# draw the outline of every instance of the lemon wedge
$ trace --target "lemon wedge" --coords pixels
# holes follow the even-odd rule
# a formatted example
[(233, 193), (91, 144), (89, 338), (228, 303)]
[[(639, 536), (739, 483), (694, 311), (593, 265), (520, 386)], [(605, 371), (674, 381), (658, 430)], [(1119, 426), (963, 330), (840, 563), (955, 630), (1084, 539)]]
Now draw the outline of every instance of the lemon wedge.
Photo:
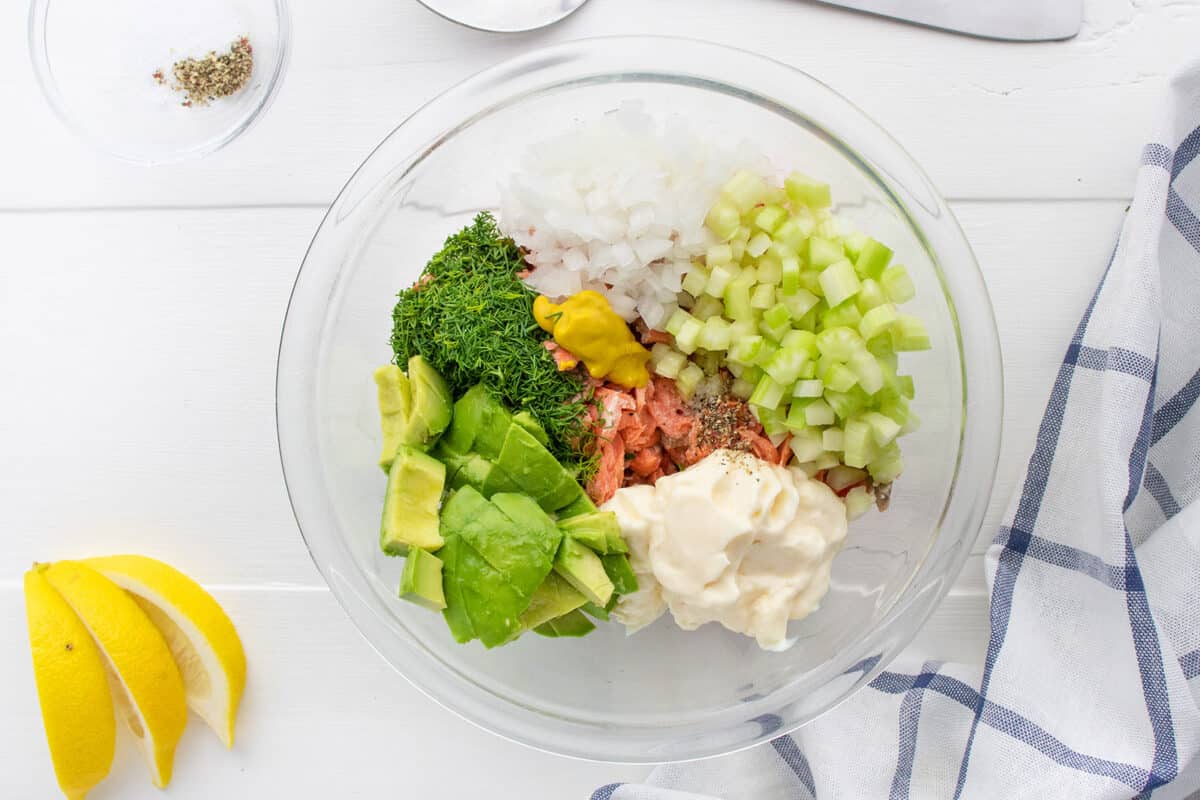
[(163, 635), (180, 670), (185, 686), (187, 703), (215, 732), (227, 747), (233, 747), (234, 723), (246, 681), (246, 661), (243, 647), (234, 625), (216, 601), (193, 580), (172, 567), (148, 557), (133, 554), (89, 559), (84, 562), (130, 593)]
[(69, 800), (80, 800), (108, 774), (114, 757), (116, 732), (114, 711), (103, 660), (89, 632), (66, 601), (50, 585), (43, 573), (45, 565), (36, 565), (24, 578), (26, 613), (36, 682), (44, 725), (58, 784)]
[(137, 740), (150, 769), (153, 783), (164, 789), (171, 779), (175, 749), (186, 725), (187, 713), (183, 683), (179, 670), (162, 635), (130, 595), (95, 570), (78, 562), (58, 561), (44, 570), (45, 577), (75, 612), (97, 643), (107, 662), (109, 682), (115, 704)]

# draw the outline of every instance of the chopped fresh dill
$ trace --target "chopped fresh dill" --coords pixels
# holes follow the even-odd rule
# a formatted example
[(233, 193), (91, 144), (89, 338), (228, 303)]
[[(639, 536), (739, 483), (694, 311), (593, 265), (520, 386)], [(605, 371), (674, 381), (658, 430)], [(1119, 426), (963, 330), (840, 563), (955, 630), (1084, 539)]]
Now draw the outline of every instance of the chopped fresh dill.
[(579, 469), (581, 481), (594, 471), (594, 457), (582, 455), (591, 451), (587, 411), (593, 400), (587, 386), (576, 373), (560, 372), (553, 356), (542, 344), (550, 336), (537, 325), (531, 309), (536, 295), (516, 275), (526, 266), (516, 245), (500, 233), (492, 216), (484, 211), (467, 227), (447, 239), (442, 250), (433, 257), (414, 286), (399, 293), (393, 313), (392, 345), (396, 364), (404, 366), (411, 355), (420, 354), (443, 375), (456, 397), (480, 381), (511, 408), (528, 410), (548, 431), (552, 453), (566, 466)]

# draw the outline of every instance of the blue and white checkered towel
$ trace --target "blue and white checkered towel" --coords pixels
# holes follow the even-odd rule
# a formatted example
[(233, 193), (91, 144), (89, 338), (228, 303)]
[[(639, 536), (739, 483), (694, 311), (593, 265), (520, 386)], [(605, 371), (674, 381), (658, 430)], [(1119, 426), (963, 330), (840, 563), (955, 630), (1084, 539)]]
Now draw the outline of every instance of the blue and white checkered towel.
[(592, 800), (744, 800), (864, 798), (1064, 798), (1085, 800), (1142, 798), (1176, 778), (1200, 750), (1200, 501), (1200, 206), (1200, 68), (1199, 61), (1171, 82), (1171, 109), (1155, 142), (1145, 148), (1134, 199), (1109, 266), (1079, 325), (1054, 382), (1024, 483), (986, 557), (990, 597), (990, 637), (982, 668), (928, 661), (912, 672), (886, 672), (833, 712), (796, 733), (743, 753), (703, 762), (658, 767), (645, 784), (610, 785), (597, 790)]

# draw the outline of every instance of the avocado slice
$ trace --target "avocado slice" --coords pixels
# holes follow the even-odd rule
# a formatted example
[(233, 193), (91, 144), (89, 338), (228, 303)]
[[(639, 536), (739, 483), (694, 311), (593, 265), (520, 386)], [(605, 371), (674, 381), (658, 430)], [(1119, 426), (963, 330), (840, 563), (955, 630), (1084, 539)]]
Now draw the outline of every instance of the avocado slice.
[(419, 427), (424, 445), (429, 445), (444, 432), (452, 419), (453, 399), (447, 384), (440, 374), (420, 355), (414, 355), (409, 359), (407, 376), (411, 387), (411, 408), (409, 418), (415, 429)]
[(408, 554), (410, 547), (434, 551), (443, 545), (443, 539), (439, 532), (438, 507), (445, 483), (445, 466), (436, 459), (409, 445), (400, 445), (389, 470), (381, 523), (380, 544), (384, 553), (395, 556)]
[(596, 511), (558, 520), (558, 526), (561, 530), (600, 554), (612, 552), (610, 544), (614, 542), (624, 546), (615, 512)]
[(396, 365), (391, 364), (375, 369), (374, 378), (377, 389), (377, 400), (380, 413), (383, 438), (383, 445), (379, 463), (386, 473), (390, 467), (398, 447), (405, 442), (411, 405), (411, 387), (407, 377)]
[(455, 639), (462, 643), (477, 637), (488, 649), (503, 644), (520, 634), (519, 615), (529, 603), (531, 593), (521, 593), (502, 572), (491, 566), (483, 556), (461, 536), (455, 534), (446, 536), (446, 546), (438, 553), (443, 561), (443, 581), (447, 603), (443, 615)]
[(529, 412), (523, 410), (513, 415), (512, 422), (528, 431), (535, 439), (545, 447), (549, 447), (549, 437), (545, 430), (535, 417)]
[(533, 435), (519, 425), (513, 424), (509, 428), (495, 463), (520, 491), (532, 495), (546, 511), (555, 511), (567, 505), (577, 497), (579, 488), (573, 477)]
[(401, 577), (399, 587), (399, 596), (433, 611), (439, 611), (447, 607), (443, 590), (442, 579), (443, 562), (436, 556), (422, 549), (414, 548), (409, 551)]
[(552, 571), (534, 593), (527, 608), (520, 617), (521, 624), (524, 629), (531, 629), (582, 606), (586, 603), (586, 598), (567, 582)]
[(458, 453), (475, 452), (489, 459), (495, 459), (498, 454), (513, 417), (483, 384), (478, 384), (466, 392), (455, 402), (451, 424), (443, 439), (443, 443), (448, 449)]
[(609, 578), (613, 585), (615, 594), (625, 595), (635, 593), (638, 589), (638, 581), (626, 555), (618, 553), (611, 553), (600, 557), (606, 574)]
[(575, 496), (569, 503), (558, 511), (560, 518), (568, 518), (578, 516), (596, 511), (597, 507), (588, 496), (582, 487), (576, 482), (576, 491)]
[(465, 486), (470, 486), (480, 491), (487, 482), (494, 468), (493, 464), (481, 456), (470, 454), (462, 461), (460, 467), (455, 473), (450, 482), (450, 486), (455, 489)]
[(595, 629), (595, 625), (582, 613), (578, 610), (574, 610), (564, 615), (546, 622), (534, 629), (536, 633), (552, 638), (563, 637), (581, 637)]
[(379, 463), (386, 472), (390, 467), (398, 447), (405, 445), (427, 450), (449, 424), (452, 411), (452, 399), (445, 381), (422, 357), (414, 356), (409, 360), (407, 376), (396, 364), (378, 368), (374, 373), (384, 441)]
[(564, 536), (554, 563), (554, 570), (585, 596), (587, 600), (598, 606), (605, 606), (614, 592), (614, 585), (608, 576), (598, 555), (584, 545), (569, 536)]
[(534, 500), (527, 495), (511, 493), (498, 493), (491, 498), (491, 502), (523, 532), (528, 540), (539, 546), (547, 561), (546, 573), (549, 573), (554, 558), (560, 545), (562, 534), (552, 518), (548, 516)]

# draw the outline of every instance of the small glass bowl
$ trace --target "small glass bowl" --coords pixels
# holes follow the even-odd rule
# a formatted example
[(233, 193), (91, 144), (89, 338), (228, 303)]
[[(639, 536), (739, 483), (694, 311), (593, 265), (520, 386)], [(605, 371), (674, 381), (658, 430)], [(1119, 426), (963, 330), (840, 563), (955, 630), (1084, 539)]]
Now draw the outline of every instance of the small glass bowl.
[(507, 33), (525, 32), (543, 28), (558, 22), (577, 11), (588, 0), (507, 0), (498, 3), (494, 0), (418, 0), (421, 4), (431, 11), (448, 20), (469, 28), (483, 31)]
[[(277, 424), (285, 479), (297, 520), (316, 565), (365, 638), (411, 682), (447, 707), (488, 730), (542, 750), (595, 760), (647, 763), (715, 756), (766, 741), (814, 719), (868, 683), (909, 642), (954, 582), (976, 538), (991, 490), (999, 449), (1001, 421), (1001, 363), (994, 318), (984, 283), (968, 244), (947, 205), (913, 161), (885, 131), (835, 92), (804, 73), (766, 58), (710, 44), (670, 38), (634, 37), (577, 41), (532, 52), (480, 73), (435, 99), (404, 122), (362, 164), (328, 211), (305, 257), (285, 319), (277, 375)], [(380, 554), (377, 531), (385, 478), (375, 463), (381, 440), (371, 370), (390, 361), (391, 311), (397, 291), (410, 285), (447, 236), (498, 202), (498, 187), (516, 167), (527, 147), (632, 100), (658, 115), (684, 114), (693, 130), (755, 143), (782, 170), (797, 169), (831, 182), (837, 211), (894, 248), (918, 288), (911, 310), (929, 326), (933, 349), (900, 358), (918, 388), (914, 408), (924, 424), (903, 442), (906, 465), (886, 513), (873, 512), (852, 524), (845, 548), (834, 562), (831, 588), (818, 611), (788, 627), (797, 644), (785, 652), (764, 652), (752, 640), (713, 625), (684, 633), (667, 616), (630, 637), (614, 622), (577, 641), (528, 636), (496, 650), (454, 643), (441, 617), (395, 596), (402, 562)]]
[[(224, 146), (250, 127), (272, 101), (288, 60), (289, 20), (285, 0), (32, 0), (29, 19), (29, 44), (35, 75), (50, 105), (69, 128), (99, 149), (124, 160), (147, 165), (160, 164), (207, 155)], [(244, 35), (253, 47), (253, 72), (247, 85), (237, 92), (204, 105), (183, 106), (184, 96), (170, 88), (173, 64), (180, 59), (227, 52), (233, 42)], [(166, 82), (155, 79), (158, 71)]]

